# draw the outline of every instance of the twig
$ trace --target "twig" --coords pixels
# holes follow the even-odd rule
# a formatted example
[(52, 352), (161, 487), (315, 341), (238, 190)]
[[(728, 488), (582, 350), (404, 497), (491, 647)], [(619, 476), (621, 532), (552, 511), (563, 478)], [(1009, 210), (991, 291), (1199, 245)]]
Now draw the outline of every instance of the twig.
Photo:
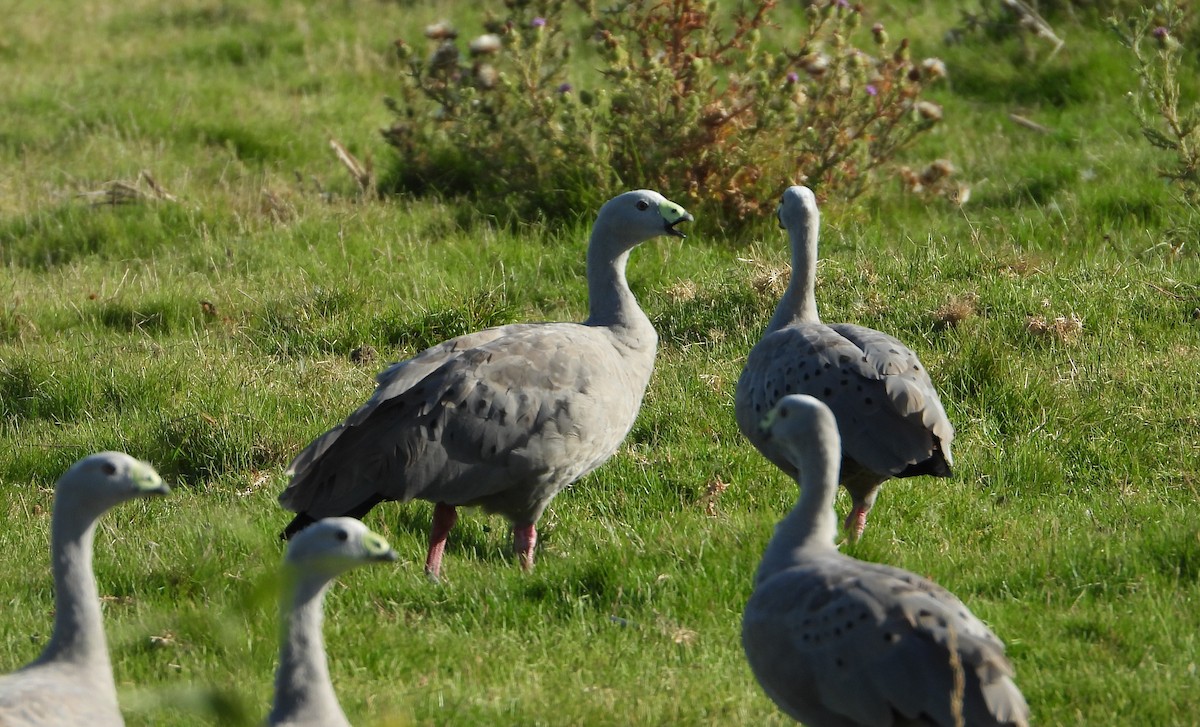
[(1018, 22), (1032, 31), (1035, 36), (1044, 38), (1053, 43), (1054, 47), (1047, 59), (1047, 61), (1054, 57), (1064, 45), (1065, 41), (1058, 36), (1047, 22), (1030, 6), (1021, 0), (1002, 0), (1002, 4), (1019, 18)]
[(1008, 116), (1010, 120), (1022, 127), (1032, 130), (1039, 133), (1048, 134), (1052, 133), (1052, 129), (1044, 126), (1025, 117), (1015, 113), (1010, 113)]
[(329, 143), (338, 158), (346, 168), (359, 186), (361, 191), (366, 192), (372, 184), (372, 176), (370, 171), (360, 162), (337, 140), (331, 138)]

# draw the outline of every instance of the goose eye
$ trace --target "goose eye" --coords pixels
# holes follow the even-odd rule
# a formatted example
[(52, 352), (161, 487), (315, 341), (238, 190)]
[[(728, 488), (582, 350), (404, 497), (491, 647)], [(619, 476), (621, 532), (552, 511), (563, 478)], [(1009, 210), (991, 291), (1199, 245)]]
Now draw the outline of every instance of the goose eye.
[(117, 467), (113, 463), (109, 462), (105, 462), (101, 464), (101, 470), (105, 476), (110, 476), (115, 475), (117, 471)]
[(340, 541), (344, 541), (348, 540), (348, 532), (345, 530), (338, 530), (335, 535), (336, 539)]
[(637, 201), (636, 206), (638, 210), (643, 211), (649, 208), (649, 202), (643, 199)]
[(787, 418), (789, 414), (789, 409), (785, 407), (786, 408), (781, 408), (779, 414), (780, 418)]

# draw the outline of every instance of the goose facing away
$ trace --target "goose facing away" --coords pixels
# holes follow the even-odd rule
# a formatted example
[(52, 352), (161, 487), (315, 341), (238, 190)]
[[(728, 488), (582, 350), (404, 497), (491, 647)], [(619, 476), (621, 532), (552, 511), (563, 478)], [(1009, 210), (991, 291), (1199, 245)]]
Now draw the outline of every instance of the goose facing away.
[(85, 724), (91, 727), (123, 726), (104, 632), (98, 591), (92, 568), (93, 543), (97, 521), (108, 509), (134, 498), (168, 494), (169, 490), (152, 466), (120, 452), (102, 452), (80, 459), (57, 480), (51, 524), (51, 549), (55, 596), (55, 620), (51, 639), (37, 659), (17, 672), (0, 677), (0, 725), (7, 727), (72, 727)]
[(860, 561), (840, 553), (834, 544), (838, 524), (833, 509), (841, 450), (835, 417), (826, 405), (807, 394), (783, 397), (763, 420), (764, 435), (778, 446), (798, 474), (799, 502), (776, 528), (755, 577), (755, 589), (744, 611), (742, 637), (746, 657), (762, 688), (787, 714), (810, 727), (906, 724), (935, 725), (1027, 725), (1029, 708), (1012, 679), (1013, 671), (999, 639), (950, 592), (927, 579), (898, 568)]
[(675, 226), (693, 217), (655, 191), (639, 190), (621, 194), (603, 205), (594, 224), (587, 252), (589, 316), (583, 323), (511, 324), (447, 340), (381, 372), (372, 397), (341, 424), (315, 439), (287, 469), (292, 481), (279, 497), (282, 506), (298, 513), (282, 534), (288, 538), (317, 518), (341, 515), (361, 517), (380, 501), (422, 499), (435, 503), (425, 570), (434, 579), (439, 575), (446, 538), (457, 518), (456, 506), (477, 506), (503, 515), (513, 524), (514, 546), (523, 569), (533, 565), (537, 521), (555, 494), (609, 459), (632, 428), (650, 378), (657, 347), (657, 334), (626, 283), (625, 270), (630, 251), (641, 243), (661, 235), (684, 236)]
[(349, 725), (335, 695), (329, 675), (322, 631), (324, 594), (334, 579), (343, 572), (370, 562), (393, 561), (398, 557), (384, 538), (373, 532), (356, 519), (342, 517), (324, 519), (306, 528), (290, 541), (285, 558), (285, 582), (288, 588), (281, 603), (283, 633), (276, 679), (274, 703), (267, 722), (274, 727), (336, 727)]
[(735, 411), (740, 430), (765, 457), (793, 478), (797, 473), (781, 448), (763, 435), (758, 422), (783, 395), (808, 393), (831, 407), (841, 432), (842, 450), (840, 481), (852, 495), (853, 507), (844, 524), (853, 539), (860, 538), (881, 484), (889, 478), (924, 475), (951, 476), (953, 428), (928, 375), (915, 353), (894, 337), (866, 327), (849, 324), (823, 324), (818, 316), (814, 293), (819, 219), (815, 195), (807, 187), (793, 186), (785, 190), (777, 214), (791, 241), (792, 277), (761, 340), (752, 348), (736, 388)]

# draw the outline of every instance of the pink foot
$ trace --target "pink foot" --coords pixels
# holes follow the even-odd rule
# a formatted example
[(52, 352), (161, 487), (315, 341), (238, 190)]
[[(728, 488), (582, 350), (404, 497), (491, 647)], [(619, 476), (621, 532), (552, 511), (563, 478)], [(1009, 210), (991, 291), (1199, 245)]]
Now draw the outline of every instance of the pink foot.
[(433, 580), (438, 580), (447, 538), (457, 519), (456, 507), (440, 502), (435, 505), (429, 539), (429, 546), (425, 568), (426, 574)]
[(517, 525), (513, 527), (514, 549), (517, 554), (521, 568), (526, 571), (532, 570), (534, 563), (534, 551), (537, 539), (536, 527), (533, 523), (526, 525)]

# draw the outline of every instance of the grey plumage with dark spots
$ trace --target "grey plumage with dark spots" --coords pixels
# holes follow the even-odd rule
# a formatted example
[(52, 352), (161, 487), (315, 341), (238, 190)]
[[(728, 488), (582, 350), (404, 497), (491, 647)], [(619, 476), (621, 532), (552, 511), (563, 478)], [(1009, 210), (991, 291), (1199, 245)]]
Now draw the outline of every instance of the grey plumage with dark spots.
[(636, 245), (661, 235), (683, 236), (675, 227), (692, 216), (654, 191), (640, 190), (616, 196), (600, 209), (586, 253), (590, 316), (582, 323), (512, 324), (448, 340), (382, 372), (374, 395), (347, 420), (315, 440), (289, 466), (290, 484), (279, 497), (284, 506), (298, 514), (284, 533), (288, 537), (316, 518), (339, 515), (362, 516), (380, 501), (423, 499), (436, 503), (425, 570), (434, 577), (438, 576), (447, 534), (455, 522), (457, 506), (477, 506), (504, 515), (514, 526), (514, 545), (523, 567), (532, 568), (537, 521), (556, 493), (602, 464), (615, 452), (634, 423), (654, 365), (658, 335), (626, 284), (625, 270), (629, 254)]
[(92, 568), (93, 544), (97, 521), (108, 509), (132, 499), (170, 492), (152, 466), (120, 452), (102, 452), (85, 457), (73, 465), (56, 483), (51, 526), (52, 569), (55, 587), (55, 620), (51, 638), (38, 659), (16, 672), (0, 677), (0, 725), (7, 727), (119, 727), (123, 725), (103, 625), (98, 590)]
[(788, 715), (810, 727), (874, 727), (879, 725), (982, 726), (1027, 726), (1030, 710), (1013, 680), (1014, 672), (1000, 640), (952, 593), (927, 579), (898, 568), (860, 561), (840, 553), (833, 543), (838, 525), (833, 509), (841, 450), (836, 421), (828, 406), (808, 395), (792, 395), (782, 398), (764, 417), (763, 434), (789, 460), (801, 491), (795, 508), (779, 523), (764, 554), (743, 617), (742, 642), (753, 673), (768, 696)]
[(735, 411), (740, 430), (761, 453), (791, 477), (796, 472), (779, 447), (764, 438), (757, 424), (781, 397), (790, 394), (810, 394), (827, 404), (833, 411), (841, 431), (843, 451), (839, 480), (852, 496), (854, 507), (844, 523), (852, 538), (860, 538), (881, 484), (889, 478), (922, 475), (951, 476), (953, 429), (928, 374), (915, 353), (892, 336), (858, 325), (821, 323), (814, 296), (819, 218), (815, 196), (806, 187), (794, 186), (785, 191), (777, 215), (790, 236), (792, 259), (792, 278), (761, 340), (752, 349), (740, 378), (735, 396)]

